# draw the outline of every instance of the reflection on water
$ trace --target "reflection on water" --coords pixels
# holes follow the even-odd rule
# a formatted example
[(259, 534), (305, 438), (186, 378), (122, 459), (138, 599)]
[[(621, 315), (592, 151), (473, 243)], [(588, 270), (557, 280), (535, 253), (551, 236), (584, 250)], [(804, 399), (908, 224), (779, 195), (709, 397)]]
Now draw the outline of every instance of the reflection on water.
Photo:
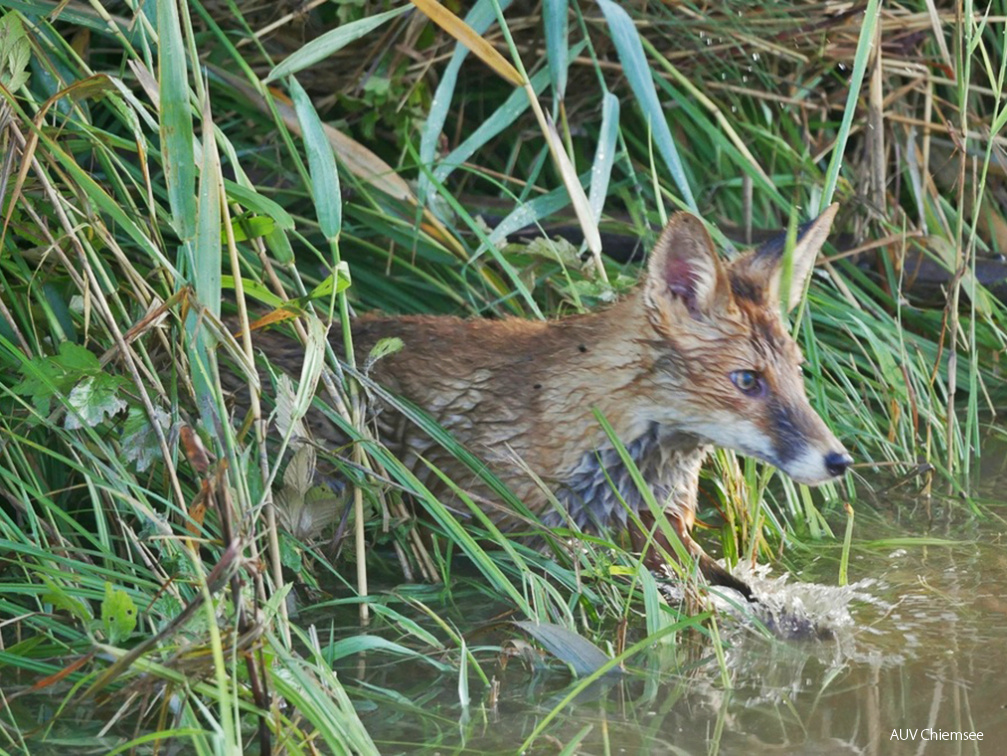
[[(951, 523), (936, 537), (920, 508), (919, 522), (907, 521), (905, 506), (890, 514), (858, 514), (857, 533), (870, 535), (874, 541), (855, 543), (850, 565), (851, 586), (835, 588), (839, 550), (788, 565), (799, 577), (775, 576), (764, 570), (745, 577), (760, 594), (833, 630), (831, 641), (780, 641), (752, 631), (751, 624), (721, 616), (721, 632), (728, 644), (726, 664), (731, 686), (726, 690), (708, 645), (689, 650), (688, 639), (634, 659), (635, 672), (616, 684), (591, 690), (563, 712), (562, 719), (550, 731), (558, 748), (585, 733), (577, 753), (684, 754), (894, 754), (999, 754), (1007, 752), (1007, 553), (1001, 540), (1006, 529), (1000, 520)], [(385, 742), (388, 752), (418, 750), (402, 744), (440, 742), (424, 751), (512, 753), (562, 697), (569, 681), (558, 674), (530, 680), (526, 670), (508, 670), (496, 710), (479, 709), (458, 719), (457, 694), (450, 689), (427, 700), (444, 702), (439, 714), (457, 724), (433, 734), (428, 723), (407, 735), (409, 725)], [(981, 733), (982, 740), (956, 740), (957, 733)], [(905, 536), (927, 536), (929, 545), (905, 540)]]

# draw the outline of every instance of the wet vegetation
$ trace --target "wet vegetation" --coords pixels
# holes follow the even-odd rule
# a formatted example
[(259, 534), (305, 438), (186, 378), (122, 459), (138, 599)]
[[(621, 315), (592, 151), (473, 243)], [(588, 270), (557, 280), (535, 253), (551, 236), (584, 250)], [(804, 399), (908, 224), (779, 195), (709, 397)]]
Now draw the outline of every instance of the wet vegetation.
[[(374, 438), (366, 409), (375, 392), (364, 353), (339, 364), (323, 333), (342, 345), (351, 311), (539, 318), (597, 309), (627, 290), (669, 213), (687, 208), (707, 219), (727, 254), (806, 221), (834, 200), (842, 207), (832, 238), (792, 325), (805, 354), (809, 397), (858, 462), (846, 482), (811, 491), (750, 460), (720, 451), (703, 476), (701, 541), (742, 571), (759, 562), (829, 587), (834, 605), (863, 600), (883, 623), (893, 609), (847, 577), (859, 557), (881, 573), (886, 554), (996, 539), (1003, 504), (975, 488), (988, 427), (1007, 400), (1003, 384), (1007, 232), (1003, 209), (1005, 10), (999, 3), (689, 3), (544, 1), (259, 3), (230, 2), (60, 3), (0, 0), (0, 751), (43, 753), (366, 753), (422, 750), (544, 753), (651, 747), (664, 727), (688, 728), (674, 702), (722, 699), (773, 668), (739, 671), (739, 649), (760, 660), (788, 654), (767, 625), (689, 579), (666, 586), (645, 569), (626, 543), (561, 530), (542, 554), (477, 515), (448, 508)], [(304, 342), (305, 368), (298, 380), (258, 380), (248, 323), (265, 315)], [(317, 406), (354, 441), (341, 449), (306, 442), (300, 422), (318, 385)], [(915, 502), (915, 516), (966, 523), (970, 536), (918, 534), (892, 513), (892, 497)], [(570, 706), (622, 685), (621, 723), (570, 716)], [(727, 723), (716, 714), (690, 747), (718, 751)], [(477, 458), (420, 415), (428, 433), (481, 472)], [(845, 654), (844, 620), (813, 654)], [(524, 698), (536, 704), (501, 732), (495, 718)], [(237, 410), (229, 396), (242, 383), (253, 397)]]

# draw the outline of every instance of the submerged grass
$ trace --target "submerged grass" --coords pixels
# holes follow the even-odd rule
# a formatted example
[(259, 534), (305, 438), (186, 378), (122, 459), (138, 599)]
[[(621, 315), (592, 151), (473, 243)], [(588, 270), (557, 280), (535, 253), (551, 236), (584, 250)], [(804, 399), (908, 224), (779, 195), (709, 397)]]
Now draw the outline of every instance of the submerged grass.
[[(689, 628), (709, 638), (703, 616), (667, 605), (651, 575), (621, 545), (562, 529), (546, 535), (554, 552), (546, 556), (497, 531), (475, 504), (466, 518), (435, 499), (411, 470), (371, 438), (363, 396), (374, 392), (362, 353), (339, 365), (315, 318), (332, 319), (351, 356), (350, 309), (543, 317), (598, 307), (631, 285), (636, 267), (598, 248), (649, 247), (670, 209), (694, 207), (735, 245), (813, 214), (835, 196), (845, 210), (798, 322), (811, 400), (858, 459), (858, 479), (894, 471), (924, 490), (968, 492), (983, 419), (1003, 405), (1004, 304), (984, 287), (981, 262), (1007, 250), (1001, 207), (1004, 52), (1003, 8), (987, 19), (967, 3), (956, 13), (920, 6), (833, 13), (799, 1), (760, 10), (545, 2), (542, 16), (522, 16), (505, 0), (479, 0), (461, 21), (433, 0), (415, 4), (449, 31), (440, 33), (418, 10), (377, 3), (337, 3), (273, 20), (256, 4), (215, 2), (84, 5), (0, 1), (0, 376), (0, 731), (9, 749), (85, 748), (151, 752), (171, 741), (199, 753), (375, 752), (380, 715), (416, 720), (428, 742), (450, 742), (460, 725), (422, 712), (430, 687), (346, 683), (388, 653), (424, 658), (438, 674), (460, 674), (458, 707), (494, 688), (490, 667), (501, 640), (479, 648), (464, 634), (499, 611), (557, 626), (603, 645), (613, 667), (656, 644), (664, 668), (706, 665), (729, 686), (719, 641), (697, 661), (688, 644), (671, 643)], [(788, 543), (828, 538), (857, 492), (853, 481), (813, 494), (732, 453), (718, 453), (704, 484), (706, 510), (724, 515), (719, 540), (729, 561), (769, 558)], [(313, 392), (260, 386), (252, 343), (231, 335), (219, 316), (237, 310), (240, 324), (280, 302), (307, 316), (296, 327), (310, 356), (299, 385), (319, 388), (319, 408), (355, 442), (334, 454), (339, 484), (316, 487), (311, 461), (290, 440)], [(576, 225), (575, 243), (506, 243), (522, 227)], [(228, 410), (220, 370), (252, 387), (248, 418)], [(402, 407), (448, 450), (485, 477), (478, 459), (423, 416)], [(321, 621), (332, 593), (372, 622), (365, 636), (351, 620)], [(69, 734), (59, 725), (87, 705), (106, 725)], [(590, 683), (591, 675), (566, 693), (523, 744), (549, 732), (550, 718)], [(921, 260), (944, 272), (943, 286), (924, 290), (916, 273)], [(467, 592), (488, 602), (479, 619), (451, 608)], [(428, 514), (430, 537), (418, 536), (407, 501)], [(290, 31), (303, 22), (312, 42), (291, 44)], [(504, 503), (524, 508), (498, 481), (489, 481)], [(623, 620), (647, 633), (627, 644)], [(401, 586), (402, 574), (443, 586)]]

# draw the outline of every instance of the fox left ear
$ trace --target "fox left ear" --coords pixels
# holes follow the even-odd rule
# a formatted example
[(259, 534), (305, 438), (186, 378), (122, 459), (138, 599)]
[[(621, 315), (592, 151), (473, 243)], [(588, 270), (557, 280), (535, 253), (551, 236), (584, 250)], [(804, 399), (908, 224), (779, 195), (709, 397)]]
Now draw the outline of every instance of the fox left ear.
[[(817, 257), (829, 234), (838, 209), (838, 203), (833, 203), (814, 220), (800, 227), (791, 258), (792, 265), (786, 304), (786, 308), (789, 312), (800, 303), (806, 282), (812, 271)], [(770, 279), (765, 283), (771, 291), (774, 299), (779, 298), (782, 286), (783, 267), (782, 263), (786, 242), (784, 236), (766, 242), (752, 253), (738, 260), (739, 267), (744, 266), (750, 275), (760, 273)]]

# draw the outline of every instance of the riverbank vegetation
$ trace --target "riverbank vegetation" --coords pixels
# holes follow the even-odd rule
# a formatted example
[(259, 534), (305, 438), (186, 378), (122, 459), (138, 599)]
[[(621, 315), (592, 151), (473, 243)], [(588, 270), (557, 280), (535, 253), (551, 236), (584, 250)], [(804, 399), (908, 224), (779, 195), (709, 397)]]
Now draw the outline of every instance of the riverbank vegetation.
[[(498, 693), (501, 653), (573, 664), (581, 686), (657, 646), (663, 668), (709, 667), (729, 687), (716, 616), (704, 604), (670, 601), (624, 544), (563, 533), (548, 556), (445, 506), (373, 438), (367, 415), (367, 353), (341, 368), (320, 335), (342, 340), (348, 313), (378, 310), (535, 318), (598, 309), (634, 283), (641, 258), (669, 213), (684, 208), (703, 215), (729, 253), (809, 219), (834, 200), (842, 207), (828, 250), (793, 321), (812, 401), (858, 461), (848, 482), (810, 491), (765, 467), (720, 451), (704, 479), (701, 538), (733, 563), (843, 543), (848, 507), (873, 507), (898, 486), (975, 517), (988, 515), (970, 496), (984, 425), (1004, 404), (1004, 16), (998, 5), (361, 1), (295, 5), (211, 1), (84, 4), (0, 1), (0, 750), (158, 753), (173, 743), (187, 753), (371, 753), (406, 749), (403, 732), (428, 743), (452, 743), (477, 729)], [(281, 381), (256, 387), (254, 351), (231, 325), (270, 313), (306, 343), (302, 390)], [(316, 385), (332, 420), (354, 439), (345, 449), (316, 448), (301, 441), (296, 422)], [(553, 717), (580, 688), (569, 689), (512, 746), (546, 743)], [(445, 679), (457, 680), (450, 716), (423, 711)], [(440, 682), (405, 686), (383, 667), (397, 660)], [(235, 412), (224, 388), (252, 384), (249, 412)]]

